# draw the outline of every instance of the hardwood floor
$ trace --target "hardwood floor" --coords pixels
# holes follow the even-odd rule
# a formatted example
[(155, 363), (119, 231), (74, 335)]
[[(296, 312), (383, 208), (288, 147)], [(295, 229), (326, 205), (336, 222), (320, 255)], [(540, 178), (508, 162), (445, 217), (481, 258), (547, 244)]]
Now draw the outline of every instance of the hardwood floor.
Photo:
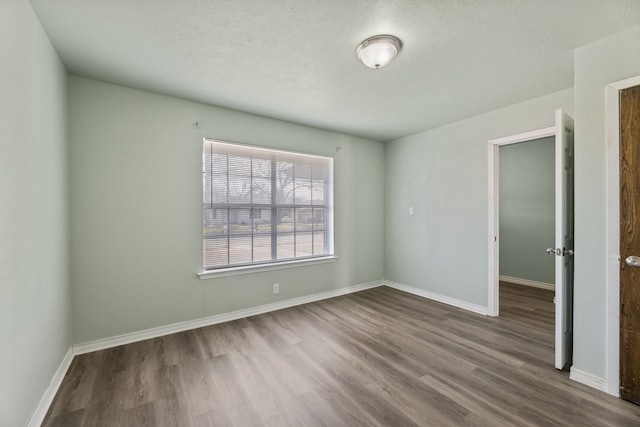
[(105, 350), (75, 357), (43, 425), (50, 426), (394, 426), (504, 425), (623, 426), (640, 425), (640, 408), (568, 379), (568, 374), (553, 369), (553, 304), (540, 290), (504, 284), (501, 294), (501, 318), (488, 318), (385, 287)]
[(548, 353), (551, 363), (553, 363), (554, 353), (554, 342), (555, 308), (553, 301), (555, 291), (527, 286), (518, 285), (502, 281), (500, 283), (500, 317), (510, 322), (525, 326), (534, 331), (545, 336), (544, 343), (548, 349)]

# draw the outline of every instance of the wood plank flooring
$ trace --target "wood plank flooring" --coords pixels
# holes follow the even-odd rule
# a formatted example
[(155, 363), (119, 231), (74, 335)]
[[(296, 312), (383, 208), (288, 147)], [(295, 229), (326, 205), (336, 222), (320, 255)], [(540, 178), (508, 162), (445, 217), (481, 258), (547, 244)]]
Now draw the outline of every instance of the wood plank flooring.
[(489, 318), (384, 287), (88, 354), (76, 356), (48, 413), (44, 426), (493, 426), (512, 425), (523, 426), (640, 426), (640, 408), (567, 379), (569, 374), (553, 369), (553, 305), (549, 293), (537, 289), (501, 284), (501, 318)]

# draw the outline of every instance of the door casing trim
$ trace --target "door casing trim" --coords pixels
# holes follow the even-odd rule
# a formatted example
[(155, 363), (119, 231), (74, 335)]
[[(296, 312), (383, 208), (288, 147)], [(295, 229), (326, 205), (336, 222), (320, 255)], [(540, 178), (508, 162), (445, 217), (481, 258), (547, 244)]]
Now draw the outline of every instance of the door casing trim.
[(620, 203), (619, 148), (620, 139), (619, 126), (620, 117), (619, 104), (619, 92), (624, 89), (640, 85), (640, 76), (636, 76), (606, 85), (606, 148), (607, 200), (607, 273), (606, 308), (606, 370), (605, 374), (606, 392), (619, 397), (619, 345), (620, 277), (619, 273), (620, 263), (620, 233), (619, 229), (620, 213)]

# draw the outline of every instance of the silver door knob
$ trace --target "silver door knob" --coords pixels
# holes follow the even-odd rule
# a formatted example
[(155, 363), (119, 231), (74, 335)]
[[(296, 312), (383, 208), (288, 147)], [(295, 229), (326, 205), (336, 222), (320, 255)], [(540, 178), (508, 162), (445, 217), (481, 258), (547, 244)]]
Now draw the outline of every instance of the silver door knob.
[(555, 255), (559, 253), (555, 248), (547, 248), (546, 251), (547, 254)]
[(636, 256), (628, 256), (625, 260), (626, 264), (632, 267), (640, 267), (640, 257)]

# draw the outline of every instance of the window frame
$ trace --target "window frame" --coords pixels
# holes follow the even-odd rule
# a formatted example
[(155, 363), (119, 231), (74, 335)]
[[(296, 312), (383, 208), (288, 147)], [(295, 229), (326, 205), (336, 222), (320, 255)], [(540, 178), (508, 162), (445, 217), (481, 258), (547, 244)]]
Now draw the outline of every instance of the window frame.
[[(334, 250), (334, 211), (333, 204), (334, 186), (334, 157), (248, 144), (224, 140), (204, 137), (202, 141), (202, 220), (201, 224), (202, 238), (202, 270), (198, 275), (201, 279), (254, 272), (337, 261)], [(215, 174), (206, 166), (206, 149), (212, 146), (208, 144), (228, 145), (231, 150), (248, 151), (251, 171), (245, 178), (249, 178), (251, 190), (250, 202), (235, 203), (227, 199), (225, 203), (215, 203), (212, 192), (209, 201), (207, 201), (207, 191), (212, 191)], [(253, 172), (254, 158), (263, 159), (265, 154), (271, 157), (272, 165), (269, 169), (269, 178), (274, 186), (278, 170), (273, 167), (278, 162), (285, 162), (287, 157), (293, 158), (293, 180), (292, 188), (295, 189), (296, 165), (308, 164), (310, 169), (308, 178), (301, 178), (309, 181), (311, 186), (309, 202), (298, 202), (294, 194), (290, 202), (279, 201), (273, 190), (269, 204), (254, 202), (253, 197), (254, 179)], [(311, 220), (311, 230), (297, 230), (297, 220), (295, 213), (293, 222), (294, 228), (292, 232), (282, 232), (272, 219), (268, 234), (273, 242), (272, 246), (271, 259), (255, 262), (253, 242), (255, 236), (259, 234), (253, 224), (255, 218), (261, 218), (264, 209), (273, 211), (270, 216), (282, 209), (311, 209), (311, 218), (315, 217), (314, 209), (322, 209), (323, 215), (324, 249), (322, 254), (313, 255), (315, 248), (313, 241), (315, 232), (314, 228), (315, 220)], [(250, 231), (252, 249), (251, 262), (231, 263), (231, 255), (230, 240), (233, 236), (230, 230), (231, 224), (229, 216), (232, 209), (249, 209)], [(219, 266), (207, 265), (207, 239), (223, 239), (227, 238), (227, 263)], [(212, 218), (216, 219), (216, 210), (227, 209), (224, 237), (207, 235), (206, 228), (207, 208), (213, 210)], [(321, 159), (323, 172), (323, 203), (317, 205), (311, 196), (313, 189), (313, 159)], [(278, 238), (290, 234), (294, 236), (294, 256), (281, 259), (272, 259), (280, 247), (277, 242)], [(295, 256), (298, 247), (297, 236), (301, 233), (311, 235), (311, 255)], [(228, 193), (230, 184), (229, 177), (229, 170), (227, 170), (226, 188)], [(298, 158), (309, 162), (298, 162)]]

